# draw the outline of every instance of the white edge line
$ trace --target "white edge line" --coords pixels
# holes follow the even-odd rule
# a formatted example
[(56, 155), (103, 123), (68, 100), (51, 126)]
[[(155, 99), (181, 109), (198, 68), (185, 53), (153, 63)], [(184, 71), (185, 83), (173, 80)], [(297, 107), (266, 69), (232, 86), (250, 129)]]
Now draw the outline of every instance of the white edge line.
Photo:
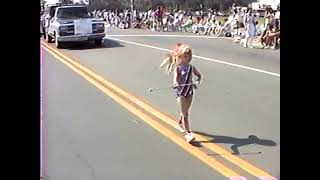
[[(241, 68), (249, 70), (266, 74), (272, 75), (278, 77), (280, 77), (280, 74), (275, 73), (267, 71), (254, 68), (242, 65), (240, 65), (232, 63), (219, 60), (215, 59), (213, 59), (196, 55), (193, 55), (193, 57), (205, 60), (219, 63), (232, 66)], [(151, 48), (168, 52), (171, 52), (171, 50), (162, 48), (149, 45), (137, 43), (135, 42), (123, 40), (115, 38), (109, 37), (111, 36), (106, 36), (105, 38), (113, 40), (136, 45)]]
[(203, 36), (187, 35), (164, 35), (160, 34), (156, 35), (132, 35), (128, 34), (130, 35), (106, 35), (109, 37), (175, 37), (192, 38), (196, 38), (213, 39), (232, 39), (228, 37), (221, 37), (207, 36)]

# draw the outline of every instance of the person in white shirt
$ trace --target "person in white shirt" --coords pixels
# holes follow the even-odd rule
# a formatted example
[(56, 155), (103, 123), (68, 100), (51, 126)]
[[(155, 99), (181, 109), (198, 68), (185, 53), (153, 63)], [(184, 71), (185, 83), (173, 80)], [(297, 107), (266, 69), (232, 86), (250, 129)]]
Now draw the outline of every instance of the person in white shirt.
[(233, 20), (234, 18), (234, 13), (233, 13), (228, 17), (228, 21), (226, 23), (230, 24)]
[(267, 30), (267, 26), (269, 25), (269, 20), (270, 14), (267, 14), (265, 18), (264, 19), (264, 30)]
[(172, 26), (172, 31), (177, 31), (175, 30), (179, 29), (179, 18), (180, 17), (176, 16), (173, 21)]
[(280, 19), (280, 11), (277, 11), (275, 14), (275, 19), (278, 19), (276, 20)]
[(178, 27), (181, 32), (182, 29), (182, 25), (181, 27), (182, 24), (184, 19), (184, 15), (182, 11), (181, 10), (178, 18), (179, 19), (178, 23)]
[(238, 19), (239, 23), (244, 23), (244, 14), (245, 14), (242, 10), (239, 14)]
[(147, 18), (150, 19), (151, 17), (152, 9), (150, 8), (147, 12)]
[(174, 15), (174, 19), (177, 19), (179, 16), (179, 12), (177, 10)]
[(234, 18), (235, 19), (239, 20), (240, 14), (238, 11), (235, 11)]
[(163, 31), (167, 31), (168, 29), (168, 16), (164, 16), (162, 19), (162, 23), (164, 23), (162, 25)]
[(184, 13), (182, 12), (180, 12), (179, 17), (179, 21), (183, 21), (184, 17)]
[(208, 17), (206, 18), (211, 19), (212, 14), (212, 10), (210, 9), (209, 8)]
[(45, 26), (43, 27), (48, 28), (50, 23), (50, 19), (51, 17), (49, 13), (46, 13), (45, 17), (44, 15)]
[(231, 28), (231, 36), (233, 37), (237, 35), (238, 34), (239, 24), (238, 18), (233, 18), (230, 24)]

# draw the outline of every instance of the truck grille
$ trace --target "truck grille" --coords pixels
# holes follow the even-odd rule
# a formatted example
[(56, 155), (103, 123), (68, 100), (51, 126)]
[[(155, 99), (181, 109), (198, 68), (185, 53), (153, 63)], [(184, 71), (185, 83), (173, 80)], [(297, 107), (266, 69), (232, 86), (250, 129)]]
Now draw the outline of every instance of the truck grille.
[(105, 30), (103, 26), (103, 28), (97, 28), (97, 24), (92, 24), (92, 32), (95, 33), (104, 33)]
[(60, 31), (60, 35), (63, 36), (74, 35), (75, 32), (74, 25), (68, 25), (67, 27), (67, 31)]

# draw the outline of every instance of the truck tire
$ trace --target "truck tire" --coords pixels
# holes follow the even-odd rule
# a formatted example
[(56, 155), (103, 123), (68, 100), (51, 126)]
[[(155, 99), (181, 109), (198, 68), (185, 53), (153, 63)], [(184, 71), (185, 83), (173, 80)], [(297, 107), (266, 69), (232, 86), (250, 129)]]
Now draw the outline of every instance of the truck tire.
[(46, 37), (47, 43), (52, 43), (53, 42), (52, 39), (54, 39), (50, 36), (52, 35), (50, 35), (47, 33), (46, 32)]
[(95, 45), (97, 46), (101, 46), (102, 44), (103, 39), (101, 38), (102, 39), (98, 39), (94, 40)]
[(55, 36), (55, 42), (56, 48), (60, 49), (61, 48), (62, 48), (63, 43), (62, 42), (58, 40), (58, 36)]

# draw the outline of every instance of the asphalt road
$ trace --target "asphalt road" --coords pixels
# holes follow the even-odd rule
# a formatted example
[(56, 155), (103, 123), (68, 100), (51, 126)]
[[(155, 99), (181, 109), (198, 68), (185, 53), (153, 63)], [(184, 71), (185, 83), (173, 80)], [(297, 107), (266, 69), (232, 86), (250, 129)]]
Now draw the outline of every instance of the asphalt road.
[[(173, 91), (168, 90), (150, 93), (146, 90), (151, 87), (165, 87), (171, 84), (171, 78), (160, 69), (159, 65), (167, 52), (152, 47), (170, 49), (178, 42), (190, 44), (199, 58), (194, 58), (193, 63), (204, 76), (204, 81), (196, 92), (191, 111), (191, 118), (192, 128), (196, 133), (215, 140), (208, 142), (217, 144), (232, 152), (237, 152), (237, 156), (276, 177), (280, 175), (280, 51), (241, 48), (240, 45), (225, 39), (210, 39), (191, 37), (157, 37), (152, 35), (173, 35), (173, 33), (160, 33), (137, 30), (119, 30), (113, 29), (108, 32), (109, 37), (118, 39), (105, 39), (104, 46), (99, 48), (84, 44), (75, 46), (71, 45), (65, 49), (59, 51), (73, 58), (106, 79), (114, 82), (123, 89), (148, 102), (167, 114), (177, 117), (178, 111)], [(43, 55), (44, 97), (45, 147), (45, 172), (48, 180), (119, 179), (227, 179), (223, 175), (211, 169), (207, 165), (184, 150), (139, 119), (48, 53), (44, 51)], [(259, 179), (226, 160), (218, 154), (211, 151), (210, 155), (240, 174), (251, 179)], [(261, 70), (277, 74), (278, 76), (258, 71)], [(184, 33), (175, 33), (175, 35), (193, 35)], [(233, 64), (223, 64), (215, 60), (227, 62)]]

